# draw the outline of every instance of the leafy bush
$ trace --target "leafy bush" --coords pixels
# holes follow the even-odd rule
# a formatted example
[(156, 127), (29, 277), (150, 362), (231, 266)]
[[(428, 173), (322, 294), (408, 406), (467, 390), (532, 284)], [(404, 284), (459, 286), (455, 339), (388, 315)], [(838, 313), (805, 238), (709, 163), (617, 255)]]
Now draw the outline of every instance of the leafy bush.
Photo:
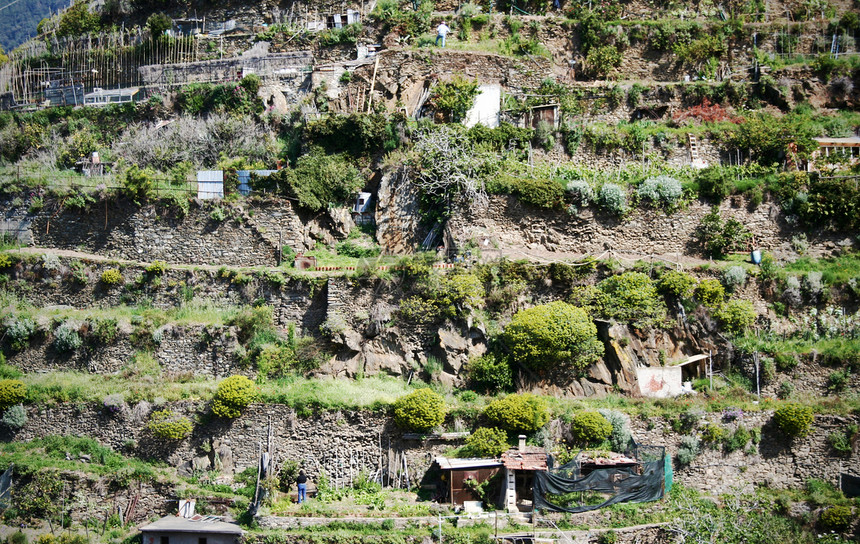
[(584, 411), (576, 414), (570, 424), (570, 431), (573, 438), (577, 443), (589, 444), (603, 441), (610, 436), (613, 428), (611, 423), (602, 415), (598, 412), (594, 411)]
[(676, 205), (682, 194), (683, 190), (680, 181), (672, 177), (663, 175), (648, 178), (639, 185), (638, 192), (640, 199), (651, 202), (655, 205), (663, 205), (667, 207), (672, 207)]
[(471, 359), (466, 366), (466, 371), (469, 383), (471, 388), (486, 393), (493, 393), (510, 389), (513, 385), (513, 372), (506, 358), (497, 357), (492, 354), (488, 354), (480, 357)]
[(549, 420), (549, 412), (546, 403), (542, 398), (527, 393), (525, 394), (513, 394), (492, 402), (484, 409), (484, 414), (491, 422), (508, 431), (520, 433), (530, 433), (543, 427)]
[(697, 229), (697, 236), (706, 253), (715, 258), (722, 258), (726, 253), (743, 248), (743, 244), (749, 239), (751, 235), (742, 223), (733, 218), (723, 221), (720, 215), (718, 206), (714, 206), (709, 214), (703, 217)]
[(157, 39), (163, 36), (166, 31), (172, 28), (172, 19), (164, 13), (153, 13), (146, 19), (146, 25), (153, 39)]
[(258, 398), (258, 394), (256, 386), (251, 380), (244, 376), (237, 375), (227, 378), (219, 383), (212, 402), (212, 410), (214, 414), (220, 417), (231, 418), (235, 418), (240, 416), (243, 409), (253, 402)]
[(611, 276), (601, 281), (597, 286), (597, 290), (603, 295), (598, 302), (599, 311), (604, 317), (621, 321), (633, 323), (638, 326), (648, 326), (665, 320), (666, 310), (664, 302), (658, 295), (656, 287), (648, 276), (639, 272), (626, 272), (619, 275)]
[(738, 426), (733, 433), (732, 433), (725, 439), (724, 444), (727, 452), (732, 452), (740, 450), (746, 447), (747, 443), (752, 439), (752, 435), (749, 430), (742, 426)]
[(540, 146), (547, 152), (550, 152), (555, 145), (555, 138), (553, 126), (546, 121), (540, 121), (535, 131), (535, 139)]
[(791, 437), (801, 437), (809, 433), (811, 429), (814, 417), (812, 408), (804, 405), (793, 403), (788, 403), (776, 409), (773, 418), (778, 427), (787, 435)]
[(627, 212), (628, 208), (627, 203), (627, 196), (623, 187), (613, 183), (604, 183), (599, 190), (597, 200), (599, 205), (606, 210), (617, 215), (622, 215)]
[(421, 432), (430, 430), (440, 425), (444, 420), (446, 410), (443, 398), (429, 388), (421, 388), (397, 399), (394, 404), (394, 420), (397, 426), (402, 429)]
[(692, 276), (683, 272), (674, 270), (670, 270), (661, 275), (657, 283), (657, 288), (661, 293), (678, 298), (685, 298), (691, 295), (696, 284), (696, 279)]
[(117, 269), (111, 268), (104, 271), (101, 276), (101, 282), (106, 285), (111, 286), (120, 284), (124, 281), (121, 272)]
[(587, 207), (590, 203), (594, 201), (594, 192), (590, 184), (584, 180), (571, 180), (566, 187), (566, 191), (572, 203), (582, 208)]
[(16, 430), (22, 428), (28, 420), (28, 416), (25, 408), (20, 404), (16, 404), (4, 410), (0, 424), (1, 424), (13, 430)]
[(842, 454), (850, 454), (853, 450), (853, 446), (852, 442), (860, 430), (856, 424), (851, 424), (846, 427), (845, 431), (835, 431), (828, 434), (827, 439), (828, 442), (834, 450)]
[(302, 156), (297, 160), (295, 168), (285, 168), (269, 176), (259, 178), (251, 186), (256, 190), (273, 190), (277, 189), (298, 200), (298, 206), (314, 212), (324, 209), (331, 203), (339, 203), (347, 201), (365, 183), (359, 172), (345, 154), (328, 155), (320, 148), (313, 148), (310, 153)]
[(827, 508), (821, 513), (819, 520), (820, 525), (826, 530), (843, 531), (850, 527), (854, 519), (851, 507), (849, 506), (834, 505)]
[(158, 260), (156, 260), (151, 263), (145, 268), (146, 273), (153, 276), (162, 276), (166, 272), (168, 267), (166, 263)]
[(36, 333), (36, 322), (25, 316), (12, 316), (6, 320), (6, 330), (5, 334), (10, 346), (13, 351), (20, 351), (28, 347), (30, 339)]
[(740, 334), (754, 324), (757, 316), (752, 301), (733, 299), (714, 311), (714, 315), (719, 320), (726, 331), (733, 334)]
[(476, 457), (497, 457), (507, 450), (509, 446), (507, 439), (507, 434), (503, 430), (496, 428), (481, 427), (475, 430), (470, 436), (466, 438), (466, 449), (469, 456)]
[(188, 418), (183, 416), (178, 415), (169, 410), (160, 410), (152, 413), (146, 427), (155, 437), (166, 440), (181, 440), (189, 436), (193, 429), (192, 424)]
[(502, 334), (502, 340), (509, 351), (513, 361), (534, 369), (542, 369), (582, 370), (594, 363), (603, 353), (603, 345), (597, 338), (597, 328), (584, 310), (561, 301), (557, 301), (517, 312)]
[(53, 335), (54, 335), (53, 346), (58, 352), (64, 353), (71, 352), (79, 348), (82, 344), (82, 340), (78, 332), (74, 329), (70, 323), (64, 322), (55, 329)]
[(718, 448), (726, 438), (727, 433), (725, 429), (719, 425), (711, 423), (707, 423), (701, 430), (701, 440), (714, 448)]
[(722, 278), (723, 283), (728, 291), (733, 291), (737, 288), (742, 287), (746, 282), (746, 270), (740, 266), (732, 266), (723, 271)]
[(681, 437), (677, 453), (677, 459), (679, 464), (683, 466), (689, 465), (701, 452), (701, 447), (699, 439), (695, 436), (689, 435)]
[(624, 452), (628, 450), (632, 437), (627, 418), (624, 414), (616, 411), (603, 409), (597, 411), (612, 425), (612, 430), (609, 438), (613, 451), (620, 452)]
[(540, 177), (508, 177), (507, 181), (512, 193), (516, 194), (522, 201), (537, 207), (549, 209), (558, 207), (561, 205), (563, 197), (563, 189), (559, 183), (552, 179)]
[(479, 92), (477, 79), (470, 80), (456, 73), (450, 82), (441, 82), (435, 85), (428, 100), (428, 105), (443, 113), (453, 122), (460, 122), (472, 106)]
[(705, 306), (709, 308), (717, 308), (721, 306), (725, 299), (725, 289), (719, 281), (714, 279), (705, 279), (698, 284), (694, 291), (695, 298)]
[(4, 410), (14, 405), (22, 403), (26, 399), (27, 391), (27, 387), (22, 381), (15, 379), (4, 379), (0, 381), (0, 409)]

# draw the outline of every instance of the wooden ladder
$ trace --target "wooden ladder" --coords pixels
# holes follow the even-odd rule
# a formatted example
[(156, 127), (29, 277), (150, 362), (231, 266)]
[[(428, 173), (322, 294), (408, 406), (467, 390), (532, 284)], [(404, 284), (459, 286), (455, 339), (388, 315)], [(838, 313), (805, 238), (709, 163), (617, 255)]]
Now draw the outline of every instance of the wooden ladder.
[(695, 162), (699, 160), (699, 155), (698, 142), (696, 137), (692, 134), (688, 133), (688, 145), (690, 150), (690, 154), (691, 162)]

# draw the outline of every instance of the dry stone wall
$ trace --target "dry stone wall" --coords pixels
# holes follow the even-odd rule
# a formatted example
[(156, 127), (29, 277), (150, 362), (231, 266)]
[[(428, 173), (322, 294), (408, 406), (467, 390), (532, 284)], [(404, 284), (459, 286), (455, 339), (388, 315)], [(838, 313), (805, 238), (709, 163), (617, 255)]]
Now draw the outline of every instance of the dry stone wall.
[[(827, 441), (827, 435), (835, 431), (844, 431), (848, 424), (860, 422), (857, 416), (816, 415), (812, 431), (808, 436), (792, 440), (785, 437), (772, 422), (773, 410), (744, 414), (741, 420), (730, 423), (722, 422), (720, 413), (705, 414), (700, 426), (708, 422), (721, 425), (730, 430), (742, 425), (747, 428), (762, 428), (762, 442), (749, 453), (742, 450), (728, 453), (702, 446), (703, 452), (687, 467), (681, 467), (675, 462), (675, 480), (686, 486), (715, 495), (729, 493), (738, 488), (747, 493), (757, 486), (764, 485), (774, 488), (798, 488), (809, 478), (821, 479), (837, 485), (840, 471), (860, 476), (860, 454), (856, 447), (850, 455), (841, 455), (834, 451)], [(631, 427), (634, 438), (639, 443), (666, 447), (669, 454), (675, 459), (680, 436), (673, 431), (668, 421), (662, 418), (632, 419)]]
[[(478, 244), (486, 259), (515, 250), (599, 255), (608, 250), (643, 256), (653, 255), (678, 256), (700, 253), (696, 240), (696, 230), (702, 218), (711, 211), (708, 204), (696, 201), (681, 211), (670, 214), (657, 210), (637, 208), (624, 218), (609, 215), (590, 207), (575, 215), (555, 210), (547, 211), (532, 207), (509, 195), (493, 195), (487, 208), (481, 209), (474, 207), (462, 210), (449, 221), (449, 228), (456, 245)], [(786, 221), (777, 203), (769, 200), (751, 210), (742, 198), (731, 198), (720, 204), (721, 216), (737, 218), (755, 237), (757, 247), (787, 258), (798, 256), (791, 244), (791, 238), (802, 231)], [(830, 256), (835, 250), (853, 243), (849, 236), (820, 232), (810, 237), (808, 254), (812, 256)]]

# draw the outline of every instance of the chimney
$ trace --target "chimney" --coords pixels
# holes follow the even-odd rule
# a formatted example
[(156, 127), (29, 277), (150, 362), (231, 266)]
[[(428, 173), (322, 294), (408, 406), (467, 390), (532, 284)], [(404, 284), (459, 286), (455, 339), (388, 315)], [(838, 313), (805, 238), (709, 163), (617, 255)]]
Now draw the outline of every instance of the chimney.
[(526, 435), (519, 435), (518, 438), (519, 439), (518, 448), (519, 452), (525, 452), (526, 444)]

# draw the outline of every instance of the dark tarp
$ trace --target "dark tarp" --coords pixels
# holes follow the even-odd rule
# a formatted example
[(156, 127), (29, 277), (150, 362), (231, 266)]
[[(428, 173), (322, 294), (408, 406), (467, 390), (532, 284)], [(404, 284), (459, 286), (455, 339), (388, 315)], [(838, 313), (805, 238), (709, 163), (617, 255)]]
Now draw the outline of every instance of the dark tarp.
[(0, 509), (7, 509), (10, 505), (12, 468), (11, 464), (4, 473), (0, 477)]
[(860, 477), (851, 475), (846, 473), (841, 473), (841, 491), (848, 497), (860, 497)]
[[(536, 472), (534, 482), (534, 505), (537, 510), (577, 513), (594, 510), (622, 502), (646, 502), (661, 499), (664, 494), (665, 472), (665, 449), (661, 447), (639, 446), (634, 449), (641, 466), (641, 474), (637, 474), (637, 467), (616, 467), (596, 468), (585, 476), (581, 478), (579, 457), (557, 469), (551, 469), (546, 472)], [(609, 499), (598, 505), (587, 505), (568, 508), (547, 501), (547, 494), (560, 495), (586, 491), (613, 494)]]

